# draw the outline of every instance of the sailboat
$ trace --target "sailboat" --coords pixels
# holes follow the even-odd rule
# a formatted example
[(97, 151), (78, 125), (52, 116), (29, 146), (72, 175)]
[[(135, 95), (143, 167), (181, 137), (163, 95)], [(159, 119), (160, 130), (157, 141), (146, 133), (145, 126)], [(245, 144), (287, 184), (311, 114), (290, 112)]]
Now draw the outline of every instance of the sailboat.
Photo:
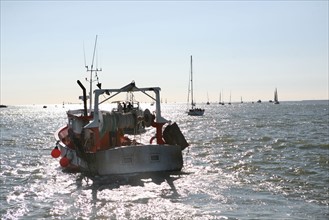
[[(219, 100), (222, 102), (219, 104), (224, 105), (225, 105), (224, 100), (224, 91), (223, 94), (223, 100)], [(221, 93), (220, 95), (220, 99), (222, 97)]]
[(274, 94), (274, 104), (279, 104), (277, 90), (277, 89), (276, 87)]
[(230, 100), (228, 104), (231, 105), (231, 91), (230, 94)]
[(189, 79), (188, 94), (188, 104), (189, 102), (189, 97), (191, 93), (191, 107), (188, 111), (188, 115), (195, 116), (201, 116), (203, 115), (205, 110), (200, 108), (195, 108), (195, 105), (193, 97), (193, 78), (192, 61), (192, 55), (191, 58), (191, 62), (190, 60), (191, 65), (190, 80)]
[(207, 94), (207, 103), (205, 104), (210, 105), (208, 92)]

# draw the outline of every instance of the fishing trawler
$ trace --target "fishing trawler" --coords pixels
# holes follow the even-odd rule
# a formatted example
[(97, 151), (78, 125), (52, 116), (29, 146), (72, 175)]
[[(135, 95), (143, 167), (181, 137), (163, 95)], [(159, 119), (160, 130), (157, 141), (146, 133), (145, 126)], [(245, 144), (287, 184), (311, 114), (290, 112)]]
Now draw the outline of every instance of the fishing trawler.
[[(67, 111), (67, 124), (60, 128), (55, 133), (56, 145), (50, 154), (55, 158), (60, 158), (59, 162), (62, 167), (69, 171), (86, 172), (93, 175), (101, 175), (124, 174), (166, 171), (180, 171), (183, 166), (183, 159), (182, 152), (188, 145), (187, 141), (176, 123), (174, 123), (162, 117), (161, 113), (160, 92), (160, 87), (151, 87), (141, 88), (137, 87), (134, 81), (121, 88), (115, 89), (100, 89), (101, 86), (93, 91), (94, 102), (92, 108), (92, 79), (93, 73), (99, 71), (91, 65), (90, 71), (87, 66), (87, 71), (91, 72), (90, 76), (90, 105), (88, 111), (86, 90), (82, 83), (78, 80), (77, 82), (83, 92), (82, 98), (84, 105), (83, 109), (71, 110)], [(102, 106), (107, 102), (111, 103), (118, 95), (123, 93), (139, 93), (143, 94), (155, 103), (155, 110), (152, 114), (149, 109), (145, 109), (142, 115), (133, 110), (125, 112), (119, 111), (103, 110)], [(142, 123), (150, 130), (145, 134), (141, 134), (129, 135), (124, 133), (124, 129), (129, 128), (135, 128)], [(145, 137), (147, 133), (150, 137)]]

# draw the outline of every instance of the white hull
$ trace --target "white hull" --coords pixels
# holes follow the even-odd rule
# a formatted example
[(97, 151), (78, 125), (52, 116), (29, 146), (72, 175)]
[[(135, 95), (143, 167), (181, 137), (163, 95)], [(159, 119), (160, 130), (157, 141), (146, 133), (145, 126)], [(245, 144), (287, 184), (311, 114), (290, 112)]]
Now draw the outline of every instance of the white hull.
[(66, 169), (73, 171), (85, 171), (100, 175), (124, 174), (133, 173), (153, 172), (164, 171), (180, 171), (183, 166), (182, 150), (180, 146), (172, 145), (149, 145), (127, 146), (116, 147), (114, 148), (102, 151), (98, 151), (95, 153), (87, 153), (83, 156), (78, 156), (76, 151), (66, 146), (62, 143), (59, 144), (62, 158), (64, 155), (70, 159), (70, 164)]
[[(141, 146), (131, 146), (119, 147), (101, 152), (96, 152), (96, 162), (97, 170), (100, 175), (117, 174), (135, 173), (146, 172), (169, 171), (177, 171), (182, 169), (183, 163), (181, 147), (177, 146), (169, 145), (145, 145)], [(104, 166), (105, 163), (108, 166)]]

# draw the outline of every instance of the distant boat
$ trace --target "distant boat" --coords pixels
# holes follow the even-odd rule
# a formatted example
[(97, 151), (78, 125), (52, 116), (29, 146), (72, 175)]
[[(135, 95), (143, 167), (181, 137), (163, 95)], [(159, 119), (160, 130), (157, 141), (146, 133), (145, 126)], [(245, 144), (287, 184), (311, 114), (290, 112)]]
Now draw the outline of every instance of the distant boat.
[(261, 103), (263, 101), (259, 100), (258, 99), (257, 103)]
[(276, 87), (274, 94), (274, 104), (279, 104), (277, 90), (277, 89)]
[(205, 104), (210, 105), (208, 92), (207, 94), (207, 103)]
[(228, 104), (231, 105), (231, 91), (230, 94), (230, 100)]
[(225, 105), (224, 98), (224, 90), (223, 93), (223, 97), (222, 95), (223, 99), (221, 104), (224, 105)]
[(43, 108), (47, 108), (46, 104), (45, 106), (44, 104)]
[(242, 96), (241, 98), (241, 105), (243, 103)]
[(7, 106), (6, 105), (2, 105), (1, 103), (0, 108), (7, 108)]
[(221, 105), (225, 104), (221, 102), (221, 92), (219, 95), (219, 104)]
[(191, 94), (191, 109), (188, 110), (188, 115), (193, 116), (201, 116), (203, 115), (205, 110), (200, 108), (195, 108), (195, 105), (193, 97), (193, 78), (192, 61), (192, 57), (191, 55), (191, 60), (190, 62), (191, 68), (189, 84), (188, 89), (188, 104), (189, 102), (189, 97)]

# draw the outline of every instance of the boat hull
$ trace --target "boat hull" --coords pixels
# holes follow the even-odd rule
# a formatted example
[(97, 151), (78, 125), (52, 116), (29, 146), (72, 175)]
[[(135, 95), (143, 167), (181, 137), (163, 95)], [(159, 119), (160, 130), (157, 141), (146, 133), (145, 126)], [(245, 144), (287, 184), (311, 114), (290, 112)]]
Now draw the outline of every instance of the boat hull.
[(182, 169), (183, 163), (182, 155), (181, 151), (181, 147), (177, 146), (169, 145), (144, 145), (140, 146), (132, 146), (118, 147), (110, 150), (100, 151), (96, 153), (96, 161), (97, 173), (101, 175), (135, 173), (146, 172), (169, 171), (178, 171)]
[(188, 115), (193, 116), (203, 116), (204, 114), (204, 110), (197, 110), (193, 109), (188, 111)]
[(95, 152), (96, 153), (82, 153), (75, 150), (64, 144), (58, 136), (66, 127), (60, 129), (56, 133), (57, 145), (61, 152), (61, 157), (67, 157), (69, 161), (69, 165), (65, 168), (69, 171), (74, 171), (87, 172), (98, 175), (124, 174), (133, 173), (155, 172), (162, 171), (180, 171), (183, 166), (182, 146), (163, 144), (161, 145), (157, 144), (121, 146)]

